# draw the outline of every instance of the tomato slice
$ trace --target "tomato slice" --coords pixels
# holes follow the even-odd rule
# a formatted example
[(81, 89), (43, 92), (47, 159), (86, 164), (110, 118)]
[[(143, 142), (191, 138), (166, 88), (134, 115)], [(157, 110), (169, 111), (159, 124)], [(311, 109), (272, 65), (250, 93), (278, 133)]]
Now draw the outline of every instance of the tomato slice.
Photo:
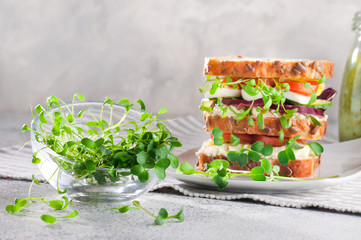
[[(239, 137), (240, 139), (240, 143), (244, 144), (249, 143), (251, 144), (254, 143), (253, 136), (254, 135), (242, 134), (233, 134)], [(231, 142), (231, 133), (223, 133), (223, 138), (224, 142)], [(211, 133), (211, 137), (213, 140), (213, 136)]]
[[(233, 134), (240, 138), (240, 143), (243, 144), (252, 144), (257, 141), (261, 141), (262, 142), (266, 145), (267, 144), (269, 144), (273, 146), (284, 146), (286, 143), (290, 138), (283, 138), (285, 139), (281, 142), (279, 142), (279, 137), (277, 136), (270, 136), (258, 135), (238, 134)], [(224, 142), (230, 143), (231, 141), (231, 133), (223, 133), (223, 138)], [(305, 143), (305, 140), (303, 140), (297, 139), (299, 140), (295, 140), (299, 143)], [(211, 137), (213, 140), (213, 136), (211, 133)]]
[[(268, 86), (271, 87), (275, 87), (276, 85), (276, 80), (272, 78), (266, 78), (261, 80)], [(238, 85), (239, 89), (242, 89), (241, 85), (245, 85), (247, 83), (243, 82)], [(257, 85), (259, 80), (257, 77), (255, 80), (256, 85)]]
[[(222, 88), (238, 88), (238, 84), (237, 87), (232, 86), (234, 85), (222, 85)], [(235, 82), (239, 80), (239, 79), (232, 78), (232, 82)], [(224, 79), (220, 82), (223, 83), (227, 83), (227, 79)]]
[[(284, 146), (286, 143), (290, 138), (283, 138), (285, 139), (281, 142), (279, 142), (279, 137), (268, 136), (260, 135), (254, 135), (254, 137), (253, 137), (255, 141), (261, 141), (265, 144), (269, 144), (273, 146)], [(305, 141), (303, 140), (297, 139), (299, 140), (295, 140), (299, 143), (303, 143)]]
[(311, 85), (311, 87), (307, 89), (307, 88), (304, 87), (304, 83), (296, 82), (285, 82), (289, 84), (290, 88), (290, 92), (292, 92), (306, 96), (308, 96), (308, 97), (312, 95), (312, 89), (313, 91), (313, 92), (317, 93), (318, 87), (318, 85)]
[(267, 86), (274, 87), (276, 86), (276, 80), (272, 78), (266, 78), (263, 80)]
[[(244, 134), (233, 134), (240, 138), (240, 143), (252, 143), (254, 142), (253, 139), (252, 135)], [(223, 133), (223, 138), (225, 142), (231, 142), (231, 133)]]

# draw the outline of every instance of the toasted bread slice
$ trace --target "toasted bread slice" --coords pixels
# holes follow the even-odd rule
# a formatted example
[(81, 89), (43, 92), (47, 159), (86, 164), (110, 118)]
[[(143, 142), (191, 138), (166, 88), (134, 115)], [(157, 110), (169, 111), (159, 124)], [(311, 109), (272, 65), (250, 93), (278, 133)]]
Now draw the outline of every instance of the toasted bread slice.
[(204, 72), (205, 75), (218, 76), (223, 76), (239, 78), (282, 78), (298, 80), (299, 79), (321, 79), (325, 74), (327, 78), (332, 78), (334, 66), (332, 62), (321, 60), (307, 60), (299, 59), (301, 60), (289, 59), (268, 59), (246, 58), (239, 56), (234, 56), (232, 57), (209, 57), (205, 59)]
[(292, 138), (300, 134), (299, 139), (310, 140), (317, 140), (321, 139), (326, 132), (327, 118), (318, 121), (323, 125), (319, 126), (314, 123), (308, 118), (301, 119), (293, 118), (291, 127), (286, 129), (283, 128), (280, 122), (280, 119), (276, 117), (264, 117), (264, 129), (260, 128), (258, 123), (256, 117), (252, 117), (254, 122), (253, 126), (249, 126), (247, 117), (241, 120), (235, 120), (234, 117), (227, 117), (223, 118), (219, 115), (214, 115), (204, 111), (204, 120), (205, 124), (204, 129), (206, 131), (211, 132), (213, 128), (219, 128), (225, 133), (248, 134), (253, 134), (269, 136), (278, 136), (281, 129), (285, 136), (283, 137)]
[[(266, 158), (270, 161), (271, 165), (278, 165), (280, 169), (279, 175), (282, 176), (305, 177), (309, 177), (313, 175), (314, 171), (320, 164), (320, 156), (316, 156), (310, 150), (308, 154), (296, 153), (300, 150), (295, 150), (296, 158), (298, 158), (294, 161), (291, 160), (287, 165), (282, 165), (275, 156), (271, 156), (270, 158)], [(204, 142), (202, 148), (195, 154), (199, 157), (196, 166), (197, 170), (206, 171), (206, 164), (216, 159), (222, 159), (227, 160), (227, 152), (235, 149), (232, 149), (226, 144), (217, 150), (218, 146), (212, 146), (211, 139)], [(252, 168), (260, 165), (261, 161), (253, 161), (249, 160), (247, 164), (241, 167), (237, 162), (230, 162), (229, 169), (235, 170), (239, 170), (250, 171)]]

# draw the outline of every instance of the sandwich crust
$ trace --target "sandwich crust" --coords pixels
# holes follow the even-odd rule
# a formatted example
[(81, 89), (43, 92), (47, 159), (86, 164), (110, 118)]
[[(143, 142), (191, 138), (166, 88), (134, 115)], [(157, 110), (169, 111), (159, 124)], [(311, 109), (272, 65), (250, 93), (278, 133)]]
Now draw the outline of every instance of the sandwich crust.
[[(313, 175), (314, 171), (320, 164), (320, 156), (316, 157), (312, 157), (305, 159), (297, 159), (294, 161), (291, 160), (287, 165), (283, 165), (279, 163), (278, 159), (269, 159), (271, 165), (278, 165), (280, 168), (279, 176), (284, 176), (291, 177), (289, 176), (298, 177), (309, 177)], [(215, 159), (222, 159), (227, 160), (227, 157), (222, 155), (218, 155), (214, 157), (213, 156), (209, 156), (203, 153), (198, 153), (198, 160), (196, 166), (197, 170), (202, 171), (206, 171), (206, 163), (209, 163)], [(236, 170), (243, 170), (248, 171), (255, 167), (260, 165), (262, 161), (257, 161), (257, 162), (249, 160), (245, 166), (241, 166), (237, 163), (230, 162), (229, 169)]]
[(322, 60), (286, 59), (266, 59), (246, 58), (239, 56), (232, 56), (228, 57), (207, 57), (205, 60), (204, 71), (204, 75), (233, 77), (256, 78), (258, 77), (263, 78), (276, 78), (299, 79), (321, 79), (325, 74), (328, 79), (332, 77), (334, 66), (332, 62)]
[(225, 133), (248, 134), (253, 134), (269, 136), (279, 136), (279, 132), (282, 130), (284, 134), (284, 137), (291, 138), (295, 137), (299, 134), (301, 135), (299, 139), (312, 140), (317, 140), (321, 139), (326, 132), (327, 119), (318, 121), (322, 124), (322, 126), (318, 126), (312, 122), (310, 118), (302, 119), (292, 119), (292, 124), (290, 128), (286, 129), (282, 128), (279, 118), (273, 117), (275, 118), (268, 117), (264, 118), (264, 129), (260, 128), (257, 121), (255, 117), (252, 117), (254, 121), (253, 126), (249, 126), (247, 118), (240, 120), (236, 120), (232, 117), (227, 117), (223, 118), (218, 115), (214, 115), (204, 112), (204, 121), (205, 123), (204, 130), (210, 132), (214, 128), (219, 128)]

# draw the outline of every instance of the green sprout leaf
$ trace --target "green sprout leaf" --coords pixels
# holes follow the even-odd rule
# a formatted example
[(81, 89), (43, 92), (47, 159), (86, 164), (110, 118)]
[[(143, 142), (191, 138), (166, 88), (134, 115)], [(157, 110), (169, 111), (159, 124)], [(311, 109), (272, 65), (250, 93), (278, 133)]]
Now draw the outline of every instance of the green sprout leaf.
[(256, 142), (252, 144), (251, 149), (257, 152), (261, 152), (264, 147), (264, 143), (261, 141), (256, 141)]
[(137, 162), (142, 165), (144, 165), (147, 161), (149, 157), (149, 154), (147, 152), (143, 151), (139, 152), (136, 156), (137, 158)]
[(22, 132), (28, 131), (32, 129), (31, 128), (25, 124), (24, 124), (22, 128)]
[(163, 218), (159, 215), (158, 215), (155, 220), (155, 222), (154, 220), (155, 225), (160, 225), (160, 226), (164, 224)]
[(57, 210), (61, 210), (63, 207), (63, 202), (59, 200), (52, 200), (48, 202), (49, 206)]
[(317, 155), (315, 156), (319, 156), (319, 154), (323, 153), (324, 149), (323, 149), (322, 145), (316, 142), (312, 142), (308, 144), (313, 152)]
[(248, 158), (253, 161), (259, 161), (262, 157), (260, 154), (254, 151), (249, 151), (248, 154)]
[(83, 138), (81, 141), (82, 144), (87, 147), (91, 149), (97, 148), (96, 147), (96, 143), (92, 140), (88, 138)]
[(266, 180), (266, 176), (265, 178), (264, 173), (265, 171), (263, 167), (257, 166), (259, 167), (255, 167), (251, 169), (251, 178), (255, 181), (264, 181)]
[(279, 131), (279, 142), (283, 142), (284, 140), (284, 135), (283, 131)]
[(87, 170), (91, 172), (95, 170), (96, 168), (96, 163), (90, 160), (86, 160), (84, 164), (85, 164)]
[(238, 151), (229, 151), (227, 154), (227, 159), (231, 162), (237, 162), (240, 157), (241, 153)]
[(234, 146), (241, 144), (240, 143), (240, 139), (237, 135), (233, 134), (231, 134), (231, 141)]
[(7, 207), (5, 208), (8, 213), (15, 213), (20, 211), (21, 210), (23, 209), (20, 207), (18, 207), (14, 205), (8, 204), (10, 205), (5, 206)]
[(260, 112), (257, 116), (257, 121), (259, 125), (260, 129), (264, 129), (264, 123), (263, 114), (261, 113)]
[(285, 151), (286, 151), (287, 155), (288, 156), (290, 160), (296, 160), (296, 159), (293, 149), (291, 147), (287, 147)]
[(43, 109), (41, 105), (39, 103), (38, 106), (37, 104), (35, 108), (34, 108), (36, 113), (39, 114), (40, 114), (40, 113), (42, 110)]
[(269, 144), (266, 144), (262, 149), (261, 151), (264, 156), (271, 156), (273, 152), (273, 146)]
[(184, 207), (182, 206), (180, 210), (174, 217), (176, 218), (181, 222), (185, 221), (184, 220)]
[(32, 163), (34, 164), (38, 164), (42, 161), (41, 160), (40, 158), (35, 158), (37, 157), (34, 158), (33, 156)]
[(228, 184), (228, 182), (227, 177), (223, 177), (219, 175), (217, 175), (212, 178), (212, 182), (217, 185), (218, 190), (223, 190)]
[(117, 210), (121, 213), (124, 213), (130, 210), (130, 206), (128, 205), (126, 205), (121, 207)]
[(145, 121), (147, 119), (152, 117), (152, 115), (150, 113), (146, 112), (142, 113), (142, 114), (140, 118), (141, 121)]
[(315, 117), (311, 116), (311, 120), (314, 124), (318, 126), (322, 126), (322, 125)]
[(162, 217), (164, 219), (168, 218), (168, 213), (166, 209), (165, 208), (161, 208), (159, 211), (158, 215)]
[[(91, 108), (79, 109), (74, 104), (77, 99), (81, 102), (85, 100), (83, 95), (75, 93), (70, 105), (61, 99), (51, 95), (46, 101), (45, 108), (38, 104), (31, 112), (35, 124), (33, 128), (23, 124), (22, 131), (33, 131), (36, 141), (46, 147), (33, 154), (32, 163), (38, 165), (41, 161), (36, 154), (45, 150), (50, 150), (72, 162), (64, 161), (57, 157), (53, 160), (58, 164), (60, 169), (72, 174), (75, 180), (80, 180), (94, 185), (119, 184), (120, 177), (133, 175), (142, 183), (149, 181), (149, 171), (153, 168), (158, 178), (162, 179), (166, 178), (166, 169), (170, 166), (177, 169), (180, 161), (172, 152), (174, 148), (182, 146), (181, 142), (171, 134), (161, 122), (157, 117), (168, 112), (163, 106), (155, 116), (146, 111), (145, 103), (140, 99), (132, 103), (126, 98), (119, 100), (115, 106), (113, 99), (106, 97), (99, 110)], [(46, 200), (42, 198), (31, 198), (31, 186), (29, 192), (29, 198), (16, 200), (15, 205), (11, 204), (6, 206), (6, 212), (15, 213), (36, 203), (43, 203), (56, 210), (62, 210), (68, 207), (71, 201), (64, 195), (61, 200)], [(70, 215), (58, 217), (46, 214), (40, 215), (43, 222), (54, 223), (57, 219), (74, 217), (79, 214), (75, 209)], [(58, 194), (66, 193), (67, 189), (61, 190), (60, 177), (55, 170), (51, 177), (56, 180)], [(138, 119), (127, 120), (127, 116), (136, 106), (140, 111)], [(43, 185), (36, 178), (32, 175), (33, 183)], [(126, 111), (118, 111), (119, 105)], [(120, 211), (130, 210), (126, 207), (118, 210)], [(129, 169), (120, 172), (116, 169)], [(35, 120), (33, 115), (34, 111), (37, 115)], [(216, 77), (218, 83), (222, 80)]]
[(308, 104), (312, 104), (316, 101), (317, 97), (316, 93), (311, 89), (312, 90), (312, 94), (310, 99), (308, 103)]
[(248, 118), (247, 122), (250, 127), (252, 127), (254, 124), (254, 122), (251, 116), (249, 115), (248, 114)]
[(67, 216), (63, 217), (57, 217), (60, 218), (73, 218), (77, 216), (79, 215), (77, 214), (79, 214), (77, 210), (74, 210), (72, 213)]
[(277, 175), (279, 174), (280, 168), (278, 165), (273, 165), (272, 168), (272, 172)]
[(179, 160), (178, 157), (177, 157), (174, 155), (170, 154), (168, 157), (168, 158), (170, 162), (171, 167), (175, 169), (178, 168), (179, 164)]
[(154, 168), (155, 172), (156, 175), (159, 179), (164, 180), (166, 176), (166, 174), (165, 170), (167, 169), (170, 164), (170, 160), (166, 158), (160, 160), (156, 163)]
[(326, 78), (326, 75), (322, 75), (324, 76), (317, 82), (317, 85), (319, 85), (325, 82)]
[(158, 116), (165, 113), (168, 113), (168, 110), (164, 107), (162, 107), (159, 112), (158, 112), (156, 116)]
[(41, 215), (41, 220), (47, 223), (51, 223), (49, 224), (55, 223), (57, 218), (53, 216), (45, 214)]
[(47, 123), (47, 121), (44, 115), (45, 114), (43, 110), (39, 115), (39, 119), (41, 123)]
[(286, 151), (287, 150), (284, 150), (279, 152), (277, 157), (278, 157), (279, 162), (283, 165), (287, 165), (290, 159)]
[(190, 175), (196, 172), (191, 164), (187, 162), (183, 162), (180, 166), (180, 170), (183, 174)]
[(280, 118), (280, 122), (283, 128), (286, 129), (290, 128), (292, 125), (292, 121), (291, 119), (287, 119), (285, 116), (281, 116)]
[(222, 130), (218, 128), (213, 128), (215, 129), (212, 129), (213, 140), (215, 145), (219, 146), (223, 145), (224, 142), (223, 137), (223, 132)]
[(214, 95), (217, 90), (219, 87), (219, 83), (220, 82), (216, 81), (211, 85), (211, 87), (210, 91), (209, 91), (211, 95)]
[(18, 199), (16, 199), (15, 202), (15, 206), (19, 208), (22, 208), (26, 206), (28, 202), (26, 199), (22, 198)]
[(265, 170), (263, 171), (267, 173), (270, 174), (272, 173), (272, 167), (270, 162), (268, 161), (270, 160), (264, 159), (263, 159), (261, 163), (261, 167)]
[(81, 94), (77, 93), (73, 96), (76, 97), (81, 101), (85, 101), (85, 97)]
[(73, 121), (74, 120), (72, 115), (71, 114), (67, 114), (67, 116), (66, 117), (69, 123), (72, 123)]

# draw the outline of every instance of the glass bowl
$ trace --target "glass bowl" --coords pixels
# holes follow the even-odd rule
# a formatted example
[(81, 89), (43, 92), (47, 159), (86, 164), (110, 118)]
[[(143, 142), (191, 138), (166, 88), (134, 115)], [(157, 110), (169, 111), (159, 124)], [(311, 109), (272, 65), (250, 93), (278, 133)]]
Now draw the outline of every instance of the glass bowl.
[[(41, 161), (38, 165), (40, 171), (45, 178), (53, 187), (62, 191), (65, 189), (67, 190), (66, 194), (76, 200), (84, 201), (107, 202), (112, 201), (123, 202), (130, 201), (151, 190), (158, 181), (153, 169), (148, 169), (149, 173), (149, 177), (148, 181), (144, 183), (140, 182), (137, 176), (130, 173), (130, 168), (118, 169), (114, 169), (118, 174), (119, 178), (112, 180), (108, 178), (102, 178), (102, 182), (100, 185), (94, 177), (90, 178), (82, 178), (75, 175), (73, 169), (75, 162), (64, 157), (58, 154), (43, 143), (37, 141), (35, 132), (31, 131), (31, 138), (32, 150)], [(113, 105), (113, 112), (106, 105), (102, 111), (103, 103), (97, 102), (82, 102), (61, 106), (62, 112), (66, 115), (72, 107), (75, 117), (81, 110), (90, 110), (96, 116), (102, 113), (103, 119), (112, 119), (113, 123), (119, 121), (123, 116), (125, 112), (125, 108), (118, 105)], [(131, 109), (124, 120), (128, 122), (132, 121), (141, 124), (140, 118), (141, 113)], [(75, 122), (85, 122), (94, 121), (93, 116), (85, 111), (82, 118), (77, 118)], [(37, 115), (32, 122), (31, 127), (33, 131), (39, 131), (39, 127), (41, 122)], [(95, 168), (95, 175), (102, 176), (110, 169), (100, 168)], [(42, 129), (51, 132), (53, 126), (49, 123), (42, 123)], [(133, 125), (126, 125), (129, 129)], [(156, 124), (152, 123), (155, 127)]]

